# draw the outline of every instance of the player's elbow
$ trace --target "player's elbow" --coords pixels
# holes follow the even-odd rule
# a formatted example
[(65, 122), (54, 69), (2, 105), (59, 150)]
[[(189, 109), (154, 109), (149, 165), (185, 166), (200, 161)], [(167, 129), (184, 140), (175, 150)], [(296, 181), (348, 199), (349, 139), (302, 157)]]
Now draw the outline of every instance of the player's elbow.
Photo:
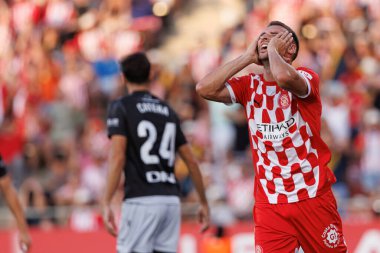
[(196, 93), (205, 99), (213, 101), (219, 101), (220, 90), (213, 88), (216, 86), (212, 83), (210, 83), (203, 80), (202, 80), (198, 82), (196, 86)]
[(196, 158), (192, 158), (192, 159), (186, 161), (186, 165), (190, 173), (191, 173), (198, 168), (198, 164), (196, 160), (194, 159)]
[(125, 160), (125, 156), (117, 156), (117, 158), (115, 160), (116, 167), (119, 169), (122, 169), (124, 167), (126, 159)]
[(113, 170), (118, 171), (122, 170), (125, 164), (126, 159), (124, 154), (118, 152), (114, 152), (114, 153), (110, 155), (109, 160), (111, 167)]
[(207, 84), (201, 81), (196, 84), (196, 90), (197, 94), (201, 96), (202, 97), (207, 99), (208, 95), (207, 97), (208, 93)]
[(280, 73), (275, 76), (275, 79), (278, 85), (279, 86), (284, 89), (288, 89), (290, 88), (292, 83), (297, 79), (297, 76), (293, 75), (289, 72), (285, 72), (285, 71)]

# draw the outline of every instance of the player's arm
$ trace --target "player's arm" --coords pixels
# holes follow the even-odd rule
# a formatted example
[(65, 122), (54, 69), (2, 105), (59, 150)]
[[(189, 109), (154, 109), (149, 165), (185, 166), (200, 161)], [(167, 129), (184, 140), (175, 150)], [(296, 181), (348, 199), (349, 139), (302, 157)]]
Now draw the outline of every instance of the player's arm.
[(198, 82), (196, 86), (196, 90), (199, 95), (206, 99), (218, 102), (222, 102), (228, 104), (232, 102), (230, 94), (225, 84), (229, 79), (244, 68), (253, 63), (259, 65), (257, 50), (257, 40), (250, 45), (244, 54), (233, 60), (219, 67), (205, 76), (205, 77)]
[(119, 184), (124, 165), (126, 161), (125, 157), (127, 144), (127, 138), (122, 135), (113, 135), (111, 138), (111, 147), (108, 159), (109, 169), (108, 173), (103, 206), (103, 217), (106, 227), (108, 231), (111, 235), (116, 236), (116, 226), (115, 222), (114, 215), (111, 208), (111, 202), (117, 188)]
[(21, 250), (24, 252), (28, 251), (31, 243), (31, 239), (28, 232), (28, 229), (23, 210), (17, 195), (17, 193), (12, 184), (11, 178), (8, 174), (0, 178), (0, 188), (9, 207), (14, 217), (15, 217), (20, 236), (19, 242)]
[(295, 68), (291, 65), (285, 61), (283, 57), (288, 49), (289, 46), (296, 46), (293, 42), (292, 34), (286, 31), (287, 32), (280, 33), (273, 38), (268, 45), (268, 53), (270, 69), (273, 76), (278, 85), (282, 88), (291, 92), (296, 95), (300, 97), (304, 97), (308, 95), (309, 89), (307, 82)]
[(185, 163), (189, 171), (189, 173), (199, 197), (201, 206), (198, 215), (199, 220), (202, 224), (201, 232), (202, 232), (208, 229), (209, 225), (209, 216), (210, 214), (208, 202), (205, 194), (205, 190), (203, 182), (201, 173), (197, 162), (193, 154), (189, 144), (185, 144), (180, 146), (178, 151), (180, 156)]

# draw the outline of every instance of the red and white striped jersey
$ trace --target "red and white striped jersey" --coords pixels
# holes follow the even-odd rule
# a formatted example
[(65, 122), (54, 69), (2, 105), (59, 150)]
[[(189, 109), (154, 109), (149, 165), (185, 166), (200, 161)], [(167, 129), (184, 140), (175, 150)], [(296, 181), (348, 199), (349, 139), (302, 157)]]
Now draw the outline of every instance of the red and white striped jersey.
[(336, 180), (334, 175), (327, 165), (332, 155), (320, 136), (322, 106), (319, 93), (319, 76), (311, 70), (306, 68), (298, 68), (297, 70), (305, 80), (308, 85), (308, 94), (303, 97), (299, 97), (279, 87), (276, 82), (267, 82), (262, 75), (252, 74), (228, 80), (226, 85), (230, 93), (231, 99), (234, 103), (239, 103), (245, 107), (250, 133), (251, 146), (255, 171), (255, 200), (257, 204), (262, 203), (276, 204), (281, 203), (290, 203), (314, 197), (328, 190)]

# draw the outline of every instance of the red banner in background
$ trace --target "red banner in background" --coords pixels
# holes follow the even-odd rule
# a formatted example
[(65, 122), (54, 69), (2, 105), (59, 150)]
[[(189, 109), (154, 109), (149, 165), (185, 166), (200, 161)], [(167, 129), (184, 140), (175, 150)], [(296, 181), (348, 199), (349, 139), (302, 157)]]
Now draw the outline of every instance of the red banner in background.
[[(48, 230), (36, 229), (31, 230), (33, 245), (30, 253), (80, 253), (87, 252), (96, 253), (115, 252), (115, 239), (102, 230), (90, 232), (78, 232), (68, 229), (53, 228)], [(179, 253), (255, 253), (254, 246), (253, 226), (251, 222), (238, 223), (226, 229), (226, 236), (223, 240), (217, 239), (213, 236), (214, 229), (203, 235), (199, 233), (200, 226), (195, 223), (183, 223), (180, 240)], [(380, 253), (380, 222), (374, 222), (363, 224), (345, 224), (344, 227), (345, 238), (349, 248), (349, 253)], [(16, 233), (8, 231), (0, 231), (0, 253), (18, 253)]]

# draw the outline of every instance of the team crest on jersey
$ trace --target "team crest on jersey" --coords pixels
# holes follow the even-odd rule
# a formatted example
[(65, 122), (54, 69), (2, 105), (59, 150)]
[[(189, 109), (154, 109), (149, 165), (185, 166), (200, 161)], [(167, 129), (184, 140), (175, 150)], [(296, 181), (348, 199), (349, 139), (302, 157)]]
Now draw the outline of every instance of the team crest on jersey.
[(278, 103), (281, 109), (287, 109), (290, 105), (290, 98), (288, 92), (281, 92), (281, 93), (278, 99)]
[(263, 248), (259, 245), (256, 245), (255, 250), (256, 253), (264, 253), (264, 252)]
[(329, 248), (336, 248), (339, 244), (341, 240), (341, 237), (336, 226), (332, 224), (331, 224), (327, 227), (326, 227), (322, 235), (323, 241), (325, 245)]

